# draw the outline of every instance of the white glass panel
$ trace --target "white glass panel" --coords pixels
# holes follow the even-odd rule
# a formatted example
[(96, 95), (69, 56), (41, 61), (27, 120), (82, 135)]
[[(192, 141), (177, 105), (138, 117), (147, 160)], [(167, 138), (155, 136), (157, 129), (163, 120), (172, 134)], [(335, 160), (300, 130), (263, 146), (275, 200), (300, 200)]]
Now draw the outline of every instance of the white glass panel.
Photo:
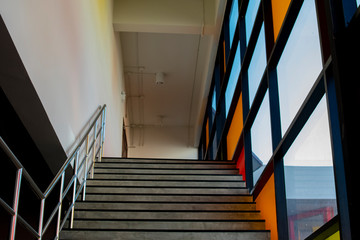
[(287, 202), (290, 239), (304, 239), (319, 227), (328, 221), (337, 214), (336, 198), (332, 157), (326, 100), (324, 96), (284, 157), (286, 194)]
[(253, 101), (260, 83), (267, 63), (266, 58), (265, 36), (264, 28), (264, 24), (263, 24), (260, 32), (259, 35), (250, 64), (248, 70), (249, 92), (250, 104), (250, 108), (251, 106)]
[(305, 0), (284, 50), (277, 67), (280, 104), (281, 120), (282, 134), (284, 134), (295, 116), (321, 71), (322, 67), (322, 63), (319, 38), (315, 5), (314, 0)]
[(262, 173), (262, 172), (266, 166), (272, 155), (272, 144), (271, 131), (270, 114), (269, 97), (268, 90), (265, 95), (256, 117), (253, 124), (251, 128), (251, 139), (253, 159), (253, 173), (254, 185)]

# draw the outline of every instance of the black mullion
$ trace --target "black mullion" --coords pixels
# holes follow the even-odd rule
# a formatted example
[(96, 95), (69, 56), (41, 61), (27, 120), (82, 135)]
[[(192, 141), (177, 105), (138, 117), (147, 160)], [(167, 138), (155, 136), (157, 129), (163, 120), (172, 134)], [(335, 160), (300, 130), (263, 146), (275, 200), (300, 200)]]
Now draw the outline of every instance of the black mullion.
[(278, 34), (277, 39), (271, 52), (268, 63), (268, 67), (271, 69), (277, 68), (276, 67), (284, 49), (293, 27), (299, 13), (304, 0), (292, 0), (288, 8), (288, 10), (283, 22), (282, 26)]
[(305, 124), (325, 93), (325, 89), (323, 79), (324, 81), (324, 72), (322, 71), (319, 76), (314, 85), (307, 96), (290, 125), (288, 129), (283, 136), (283, 137), (274, 152), (272, 157), (275, 161), (279, 161), (282, 159)]
[(337, 193), (337, 197), (338, 209), (340, 217), (340, 234), (342, 239), (359, 239), (359, 234), (356, 230), (357, 216), (357, 187), (355, 183), (357, 182), (357, 168), (354, 169), (355, 161), (358, 157), (358, 138), (360, 130), (358, 123), (359, 119), (357, 112), (354, 108), (359, 102), (359, 83), (353, 77), (358, 75), (358, 61), (360, 52), (360, 48), (358, 44), (360, 40), (358, 28), (360, 28), (360, 17), (356, 14), (346, 28), (347, 22), (345, 14), (352, 9), (341, 9), (348, 6), (341, 1), (327, 0), (325, 3), (325, 9), (330, 42), (330, 47), (332, 62), (332, 70), (327, 71), (326, 79), (329, 109), (329, 115), (331, 127), (332, 140), (336, 146), (333, 145), (335, 181)]
[[(267, 166), (273, 168), (274, 177), (275, 199), (276, 204), (277, 226), (278, 233), (279, 239), (288, 239), (289, 233), (288, 228), (283, 226), (288, 226), (286, 192), (285, 185), (285, 181), (284, 162), (282, 157), (273, 161), (269, 161), (268, 165), (271, 164), (271, 166)], [(277, 73), (276, 69), (271, 69), (273, 70), (268, 70), (269, 90), (270, 113), (271, 121), (271, 125), (272, 143), (273, 151), (275, 151), (282, 138), (280, 109), (279, 98)], [(266, 183), (272, 174), (266, 174)]]
[(331, 68), (329, 68), (326, 74), (326, 79), (325, 84), (328, 109), (330, 132), (332, 148), (333, 162), (337, 204), (338, 212), (340, 216), (341, 230), (341, 234), (344, 239), (351, 239), (350, 219), (349, 214), (349, 208), (348, 203), (349, 201), (347, 192), (346, 183), (344, 160), (342, 148), (343, 145), (341, 140), (341, 136), (340, 123), (338, 115), (338, 106), (336, 96), (336, 90), (334, 77)]
[[(263, 21), (263, 14), (262, 7), (261, 3), (254, 23), (254, 24), (250, 37), (247, 47), (244, 53), (244, 56), (241, 68), (241, 72), (246, 71), (247, 71), (252, 58), (253, 53), (256, 45), (261, 28)], [(246, 37), (245, 18), (244, 21), (244, 30), (242, 34), (244, 35), (245, 43), (245, 47), (246, 45)]]
[[(220, 96), (219, 99), (225, 97), (225, 93), (230, 75), (232, 67), (236, 53), (236, 47), (238, 43), (238, 38), (237, 36), (239, 31), (237, 26), (235, 33), (234, 39), (232, 45), (232, 49), (231, 47), (230, 51), (226, 66), (226, 71), (221, 82)], [(219, 103), (221, 102), (217, 102), (217, 105), (221, 104)]]
[(254, 121), (260, 107), (264, 99), (265, 94), (268, 87), (267, 74), (267, 70), (265, 70), (263, 76), (256, 93), (252, 104), (250, 109), (244, 122), (243, 126), (249, 129), (251, 129), (251, 127)]

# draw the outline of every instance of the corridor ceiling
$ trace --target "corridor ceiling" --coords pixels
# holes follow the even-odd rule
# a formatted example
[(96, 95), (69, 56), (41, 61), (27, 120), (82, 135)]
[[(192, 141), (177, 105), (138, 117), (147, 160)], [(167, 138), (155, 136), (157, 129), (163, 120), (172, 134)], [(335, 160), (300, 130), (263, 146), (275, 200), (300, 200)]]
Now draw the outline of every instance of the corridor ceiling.
[[(213, 67), (226, 1), (220, 0), (114, 0), (113, 26), (115, 31), (119, 33), (122, 51), (126, 89), (126, 101), (127, 113), (125, 122), (131, 147), (145, 144), (141, 135), (136, 136), (131, 132), (135, 129), (154, 128), (183, 128), (187, 135), (188, 146), (196, 146), (201, 130), (204, 111), (211, 80)], [(163, 73), (164, 84), (156, 84), (156, 73)]]

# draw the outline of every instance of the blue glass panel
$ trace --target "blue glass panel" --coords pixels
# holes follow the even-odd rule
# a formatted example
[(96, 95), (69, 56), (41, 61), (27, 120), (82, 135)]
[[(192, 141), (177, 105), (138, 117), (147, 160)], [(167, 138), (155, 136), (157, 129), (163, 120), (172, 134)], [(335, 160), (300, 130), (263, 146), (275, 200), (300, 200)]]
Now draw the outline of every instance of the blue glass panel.
[(240, 47), (238, 43), (234, 60), (231, 71), (229, 79), (225, 93), (225, 100), (226, 118), (228, 114), (228, 113), (231, 103), (234, 93), (237, 83), (241, 68), (240, 59)]
[(246, 35), (246, 39), (248, 45), (249, 40), (253, 27), (255, 20), (259, 7), (261, 0), (250, 0), (248, 4), (247, 10), (245, 16), (245, 21)]
[(217, 132), (215, 132), (215, 133), (212, 145), (212, 160), (215, 160), (216, 158), (218, 147), (217, 136)]
[(263, 24), (260, 32), (259, 35), (253, 55), (248, 69), (249, 89), (250, 106), (251, 106), (260, 83), (267, 63), (266, 57), (265, 36), (264, 28), (264, 24)]
[(254, 185), (256, 183), (271, 157), (272, 155), (272, 146), (271, 129), (270, 114), (269, 97), (268, 90), (265, 95), (262, 103), (258, 111), (257, 115), (251, 128), (251, 139), (252, 151), (253, 171), (253, 175)]
[(216, 111), (216, 103), (217, 105), (216, 98), (216, 88), (214, 88), (212, 99), (212, 120), (214, 120)]
[(360, 4), (360, 0), (357, 0), (357, 5), (359, 8)]
[(289, 229), (289, 239), (304, 239), (336, 215), (337, 213), (336, 197), (333, 166), (331, 145), (327, 110), (326, 99), (324, 96), (303, 128), (284, 157), (284, 165), (288, 221)]
[(277, 67), (280, 105), (282, 134), (286, 134), (285, 133), (313, 85), (322, 69), (322, 62), (315, 4), (314, 0), (305, 0), (303, 4), (297, 19), (285, 47)]
[(239, 14), (238, 9), (238, 0), (234, 0), (232, 6), (229, 19), (229, 28), (230, 42), (230, 46), (231, 48), (232, 44), (236, 27), (238, 19)]

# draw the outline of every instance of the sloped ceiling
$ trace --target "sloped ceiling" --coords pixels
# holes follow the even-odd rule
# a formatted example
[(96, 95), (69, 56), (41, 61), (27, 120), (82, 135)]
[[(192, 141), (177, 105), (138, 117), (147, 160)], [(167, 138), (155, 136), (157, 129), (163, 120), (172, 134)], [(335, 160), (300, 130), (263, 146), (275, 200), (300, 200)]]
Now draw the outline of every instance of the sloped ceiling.
[[(134, 135), (135, 130), (150, 128), (183, 128), (187, 138), (187, 145), (195, 147), (198, 142), (213, 68), (224, 9), (226, 1), (213, 0), (114, 0), (114, 6), (113, 23), (115, 31), (119, 32), (122, 49), (124, 68), (124, 73), (126, 81), (126, 98), (127, 114), (125, 119), (128, 135), (128, 142), (131, 147), (146, 145), (141, 134)], [(163, 73), (164, 79), (164, 84), (156, 84), (156, 73)]]

